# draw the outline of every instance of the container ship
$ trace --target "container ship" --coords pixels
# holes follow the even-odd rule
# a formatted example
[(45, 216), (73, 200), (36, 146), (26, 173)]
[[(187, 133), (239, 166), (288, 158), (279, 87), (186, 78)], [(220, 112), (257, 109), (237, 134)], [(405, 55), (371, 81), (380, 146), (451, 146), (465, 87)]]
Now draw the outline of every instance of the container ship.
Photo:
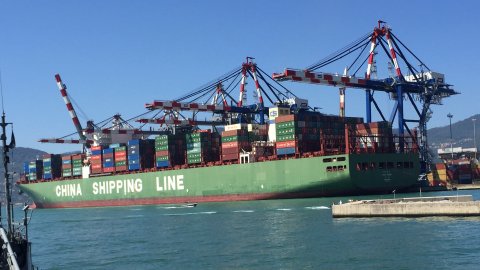
[[(18, 183), (21, 190), (30, 196), (38, 208), (118, 206), (154, 204), (183, 204), (189, 202), (212, 202), (391, 193), (416, 186), (419, 174), (428, 166), (428, 158), (425, 154), (425, 119), (418, 120), (419, 128), (409, 128), (403, 116), (403, 100), (409, 97), (430, 94), (429, 102), (455, 94), (437, 73), (430, 72), (404, 77), (397, 68), (396, 80), (369, 78), (374, 66), (373, 58), (375, 45), (382, 41), (379, 36), (386, 36), (390, 41), (389, 28), (379, 23), (372, 35), (364, 37), (366, 46), (372, 43), (366, 78), (358, 78), (353, 75), (315, 72), (316, 67), (300, 70), (287, 69), (281, 73), (268, 75), (249, 57), (241, 66), (184, 96), (171, 101), (157, 100), (144, 106), (155, 116), (148, 118), (135, 117), (135, 122), (156, 126), (148, 130), (136, 129), (117, 115), (111, 117), (112, 125), (107, 127), (88, 121), (85, 130), (80, 124), (60, 76), (56, 75), (57, 83), (80, 139), (42, 139), (41, 142), (65, 143), (78, 143), (83, 145), (83, 152), (71, 155), (59, 155), (49, 154), (25, 164), (23, 177)], [(340, 113), (336, 115), (325, 114), (310, 106), (307, 99), (299, 98), (281, 83), (286, 80), (340, 87)], [(367, 118), (345, 116), (345, 91), (346, 87), (364, 89), (367, 94)], [(381, 112), (382, 121), (371, 121), (371, 104), (380, 109), (371, 91), (385, 91), (396, 103), (395, 114), (387, 121)], [(254, 104), (247, 104), (247, 78), (253, 80)], [(230, 96), (233, 88), (239, 88), (240, 95), (237, 100)], [(199, 120), (202, 114), (212, 116), (211, 120)], [(398, 124), (395, 134), (392, 126), (395, 116)], [(350, 47), (344, 47), (346, 53), (352, 51)], [(392, 48), (393, 59), (397, 60)]]

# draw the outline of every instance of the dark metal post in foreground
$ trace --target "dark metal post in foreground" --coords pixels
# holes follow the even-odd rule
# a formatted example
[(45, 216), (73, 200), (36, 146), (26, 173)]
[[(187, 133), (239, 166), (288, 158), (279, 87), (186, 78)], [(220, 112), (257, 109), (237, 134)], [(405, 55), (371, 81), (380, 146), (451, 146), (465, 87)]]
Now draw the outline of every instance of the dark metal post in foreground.
[(11, 192), (8, 168), (9, 158), (7, 155), (9, 148), (6, 141), (7, 140), (6, 135), (6, 126), (10, 124), (5, 122), (5, 114), (3, 111), (1, 126), (2, 130), (2, 134), (0, 138), (2, 142), (3, 152), (2, 150), (3, 157), (4, 175), (5, 183), (6, 205), (7, 219), (8, 233), (12, 233), (13, 231), (12, 225), (13, 215), (11, 199)]

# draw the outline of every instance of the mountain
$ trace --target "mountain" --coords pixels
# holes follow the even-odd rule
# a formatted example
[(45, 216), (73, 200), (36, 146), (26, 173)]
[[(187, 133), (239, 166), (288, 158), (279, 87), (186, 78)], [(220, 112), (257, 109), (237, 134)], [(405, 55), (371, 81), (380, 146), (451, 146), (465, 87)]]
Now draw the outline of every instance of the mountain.
[[(474, 123), (475, 125), (475, 133), (477, 148), (480, 146), (480, 114), (476, 114), (466, 119), (451, 124), (453, 147), (474, 148)], [(434, 128), (428, 130), (428, 141), (431, 148), (437, 149), (446, 147), (450, 147), (450, 125)], [(473, 121), (474, 118), (477, 121)]]

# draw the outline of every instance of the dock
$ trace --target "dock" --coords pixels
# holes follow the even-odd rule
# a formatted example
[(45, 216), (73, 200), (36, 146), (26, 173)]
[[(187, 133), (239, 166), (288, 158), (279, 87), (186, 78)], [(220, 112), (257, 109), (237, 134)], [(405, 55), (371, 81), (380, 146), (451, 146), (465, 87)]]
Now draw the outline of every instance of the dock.
[(415, 217), (438, 216), (480, 216), (480, 201), (474, 201), (472, 195), (462, 195), (460, 196), (447, 196), (425, 197), (418, 197), (394, 199), (368, 200), (350, 201), (346, 203), (336, 204), (332, 205), (332, 214), (334, 218), (351, 217)]

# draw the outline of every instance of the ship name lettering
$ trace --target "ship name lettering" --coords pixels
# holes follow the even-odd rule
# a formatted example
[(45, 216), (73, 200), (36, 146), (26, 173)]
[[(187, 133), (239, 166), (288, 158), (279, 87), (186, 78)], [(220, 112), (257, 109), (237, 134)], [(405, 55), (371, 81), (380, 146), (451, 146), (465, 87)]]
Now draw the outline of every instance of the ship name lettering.
[(184, 185), (183, 178), (184, 180), (184, 175), (177, 175), (175, 176), (164, 176), (163, 179), (163, 183), (158, 176), (157, 178), (156, 176), (156, 190), (158, 191), (179, 190), (184, 190)]
[(93, 182), (92, 187), (93, 191), (92, 191), (94, 195), (109, 194), (114, 194), (112, 193), (118, 194), (123, 193), (125, 196), (129, 193), (137, 193), (142, 191), (143, 187), (142, 180), (139, 178), (133, 179), (113, 180), (105, 181)]
[(57, 185), (55, 189), (56, 195), (58, 197), (69, 197), (82, 196), (82, 192), (80, 184), (64, 184), (62, 185)]

